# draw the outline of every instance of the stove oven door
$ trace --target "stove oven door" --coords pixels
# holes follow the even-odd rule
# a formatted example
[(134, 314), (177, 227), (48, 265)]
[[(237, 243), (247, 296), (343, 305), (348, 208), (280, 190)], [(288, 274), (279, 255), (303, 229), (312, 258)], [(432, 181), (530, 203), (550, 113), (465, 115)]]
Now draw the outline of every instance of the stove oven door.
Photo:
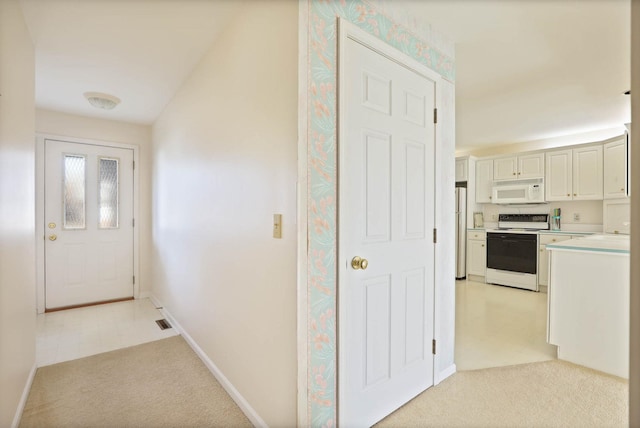
[(499, 270), (532, 274), (536, 274), (537, 268), (537, 234), (501, 233), (490, 233), (487, 233), (487, 267)]

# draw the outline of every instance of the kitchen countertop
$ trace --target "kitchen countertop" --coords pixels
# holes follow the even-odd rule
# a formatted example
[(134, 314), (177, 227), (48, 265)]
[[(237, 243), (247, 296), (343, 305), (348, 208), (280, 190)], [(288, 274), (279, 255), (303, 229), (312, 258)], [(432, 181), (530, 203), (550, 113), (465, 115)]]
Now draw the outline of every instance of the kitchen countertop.
[(593, 235), (552, 244), (547, 244), (546, 248), (549, 250), (588, 252), (595, 252), (615, 254), (630, 254), (630, 242), (629, 235), (603, 234), (595, 234)]

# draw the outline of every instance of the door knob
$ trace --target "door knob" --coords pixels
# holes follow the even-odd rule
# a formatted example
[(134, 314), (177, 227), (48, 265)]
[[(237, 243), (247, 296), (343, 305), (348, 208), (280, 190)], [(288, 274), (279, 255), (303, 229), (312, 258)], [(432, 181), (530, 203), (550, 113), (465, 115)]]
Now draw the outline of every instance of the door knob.
[(367, 259), (362, 258), (358, 256), (357, 256), (352, 259), (351, 264), (352, 268), (355, 270), (361, 269), (365, 271), (368, 266), (368, 262)]
[(57, 235), (53, 234), (49, 236), (49, 240), (51, 241), (55, 241), (57, 239)]

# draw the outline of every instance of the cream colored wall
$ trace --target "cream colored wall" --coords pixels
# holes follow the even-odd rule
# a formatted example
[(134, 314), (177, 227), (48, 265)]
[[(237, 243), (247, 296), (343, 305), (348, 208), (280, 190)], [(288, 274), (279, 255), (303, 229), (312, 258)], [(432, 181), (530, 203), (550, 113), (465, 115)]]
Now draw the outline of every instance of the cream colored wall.
[[(640, 427), (640, 285), (640, 263), (631, 263), (631, 295), (630, 362), (629, 398), (630, 408), (629, 427)], [(631, 140), (631, 159), (632, 165), (640, 165), (640, 139), (640, 0), (631, 1), (632, 38), (631, 45), (631, 69), (632, 121)], [(640, 225), (640, 192), (634, 190), (640, 189), (640, 168), (631, 167), (631, 188), (634, 189), (631, 195), (631, 250), (633, 257), (637, 260), (636, 254), (640, 253), (640, 234), (638, 225)]]
[[(253, 2), (230, 23), (177, 93), (153, 126), (153, 295), (178, 322), (262, 419), (270, 426), (294, 426), (296, 422), (296, 251), (297, 107), (297, 1)], [(283, 214), (283, 239), (272, 239), (273, 213)]]
[(5, 427), (11, 426), (17, 413), (24, 404), (23, 394), (35, 369), (36, 310), (35, 305), (35, 241), (34, 218), (34, 176), (35, 160), (34, 127), (35, 68), (34, 49), (17, 0), (1, 0), (0, 5), (0, 218), (0, 426)]
[(497, 145), (468, 149), (456, 149), (456, 156), (473, 155), (478, 157), (499, 155), (530, 151), (542, 150), (568, 146), (591, 143), (605, 140), (619, 136), (625, 133), (625, 127), (622, 123), (617, 127), (572, 134), (556, 137), (532, 141), (511, 144)]
[(137, 145), (139, 149), (139, 217), (136, 224), (139, 228), (140, 237), (139, 260), (140, 273), (137, 281), (140, 286), (140, 291), (143, 296), (151, 291), (150, 279), (151, 275), (151, 135), (151, 126), (121, 122), (81, 116), (37, 108), (35, 120), (36, 133), (43, 134), (126, 144)]

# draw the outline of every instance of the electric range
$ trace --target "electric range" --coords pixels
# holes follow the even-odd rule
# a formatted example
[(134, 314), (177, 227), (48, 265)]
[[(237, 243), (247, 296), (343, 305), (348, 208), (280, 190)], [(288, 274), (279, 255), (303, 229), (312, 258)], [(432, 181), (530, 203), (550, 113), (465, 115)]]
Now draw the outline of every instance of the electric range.
[(487, 230), (487, 259), (486, 282), (492, 284), (503, 285), (531, 290), (538, 291), (537, 269), (538, 263), (538, 231), (549, 229), (549, 214), (499, 214), (498, 230)]

